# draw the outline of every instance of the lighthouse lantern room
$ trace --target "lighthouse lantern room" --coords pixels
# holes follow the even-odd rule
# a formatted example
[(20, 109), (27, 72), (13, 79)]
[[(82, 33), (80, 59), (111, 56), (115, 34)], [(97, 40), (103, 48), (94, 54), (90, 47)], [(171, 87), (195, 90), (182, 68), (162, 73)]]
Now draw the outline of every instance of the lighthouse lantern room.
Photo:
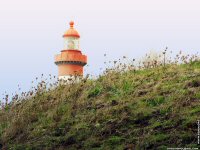
[(71, 81), (73, 79), (78, 79), (82, 78), (83, 74), (83, 68), (87, 63), (87, 56), (82, 54), (81, 50), (80, 49), (80, 36), (78, 32), (74, 29), (74, 23), (72, 20), (70, 23), (70, 29), (69, 29), (65, 32), (63, 36), (64, 40), (64, 48), (61, 52), (61, 53), (55, 56), (55, 63), (58, 67), (59, 80)]

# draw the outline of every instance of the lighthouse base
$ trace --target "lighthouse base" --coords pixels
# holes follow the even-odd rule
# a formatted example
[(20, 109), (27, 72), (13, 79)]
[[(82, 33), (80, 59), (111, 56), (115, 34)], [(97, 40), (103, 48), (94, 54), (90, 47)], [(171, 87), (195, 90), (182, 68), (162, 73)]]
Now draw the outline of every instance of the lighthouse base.
[(64, 83), (68, 84), (69, 83), (77, 83), (81, 81), (82, 77), (83, 76), (75, 76), (68, 75), (64, 76), (59, 76), (59, 79), (60, 83)]

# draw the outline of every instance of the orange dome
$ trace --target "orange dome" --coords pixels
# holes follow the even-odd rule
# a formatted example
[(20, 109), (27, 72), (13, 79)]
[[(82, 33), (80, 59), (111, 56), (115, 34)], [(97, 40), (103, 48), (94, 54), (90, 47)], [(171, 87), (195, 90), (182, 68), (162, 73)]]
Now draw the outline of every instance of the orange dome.
[(74, 37), (78, 37), (79, 39), (80, 36), (78, 32), (73, 28), (74, 24), (74, 22), (72, 21), (68, 24), (70, 24), (70, 29), (69, 29), (64, 33), (63, 37), (70, 37), (70, 36)]

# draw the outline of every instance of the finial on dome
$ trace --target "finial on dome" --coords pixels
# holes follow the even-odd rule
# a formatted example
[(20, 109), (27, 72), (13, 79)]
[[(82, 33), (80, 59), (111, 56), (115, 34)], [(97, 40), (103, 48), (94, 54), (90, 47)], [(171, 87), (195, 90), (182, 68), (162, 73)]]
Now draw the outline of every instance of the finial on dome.
[(71, 20), (70, 23), (69, 23), (71, 28), (73, 28), (74, 24), (73, 20), (72, 22)]
[(74, 22), (72, 20), (70, 23), (69, 21), (70, 28), (64, 33), (63, 37), (75, 37), (80, 38), (80, 36), (78, 32), (77, 33), (77, 29), (76, 31), (73, 26), (74, 26)]

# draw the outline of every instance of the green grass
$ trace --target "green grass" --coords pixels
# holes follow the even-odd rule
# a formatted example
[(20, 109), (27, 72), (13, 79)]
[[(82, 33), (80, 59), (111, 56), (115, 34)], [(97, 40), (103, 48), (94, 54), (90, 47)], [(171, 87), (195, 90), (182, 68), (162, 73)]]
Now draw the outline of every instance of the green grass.
[(116, 71), (110, 71), (100, 77), (96, 80), (89, 80), (75, 84), (58, 86), (56, 89), (39, 93), (33, 97), (16, 104), (11, 104), (7, 106), (6, 110), (0, 110), (0, 145), (5, 149), (21, 150), (22, 149), (32, 150), (43, 149), (93, 149), (97, 150), (112, 149), (151, 149), (153, 150), (158, 149), (163, 150), (169, 147), (179, 147), (200, 148), (197, 142), (197, 121), (200, 117), (200, 62), (192, 62), (192, 63), (181, 65), (168, 65), (163, 71), (162, 67), (134, 71), (127, 71), (123, 73)]

